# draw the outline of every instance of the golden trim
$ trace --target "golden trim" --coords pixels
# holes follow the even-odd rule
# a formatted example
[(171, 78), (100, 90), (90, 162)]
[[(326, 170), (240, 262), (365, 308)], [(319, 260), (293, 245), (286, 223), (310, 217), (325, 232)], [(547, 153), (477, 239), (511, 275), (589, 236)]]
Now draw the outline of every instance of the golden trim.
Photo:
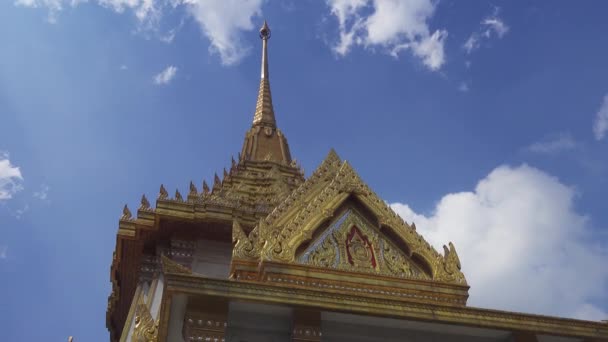
[(206, 278), (201, 276), (169, 274), (166, 278), (166, 295), (180, 293), (195, 295), (217, 296), (235, 300), (245, 300), (273, 304), (280, 304), (333, 311), (349, 312), (357, 314), (436, 322), (506, 330), (528, 331), (540, 334), (580, 337), (608, 338), (608, 324), (603, 323), (512, 312), (466, 307), (460, 307), (417, 303), (380, 298), (373, 298), (350, 294), (329, 293), (323, 290), (303, 289), (286, 286)]

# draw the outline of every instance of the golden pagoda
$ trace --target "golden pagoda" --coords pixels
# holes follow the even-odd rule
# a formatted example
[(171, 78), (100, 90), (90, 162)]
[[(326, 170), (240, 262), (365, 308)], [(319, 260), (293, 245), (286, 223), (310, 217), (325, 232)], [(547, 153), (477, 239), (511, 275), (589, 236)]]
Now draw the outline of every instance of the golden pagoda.
[(108, 299), (107, 322), (111, 341), (249, 341), (504, 341), (529, 342), (608, 341), (608, 324), (604, 323), (475, 308), (466, 305), (469, 288), (455, 248), (450, 242), (440, 254), (416, 231), (415, 225), (406, 223), (377, 195), (362, 180), (351, 165), (332, 150), (308, 179), (291, 156), (287, 139), (277, 126), (270, 89), (268, 62), (268, 42), (271, 32), (265, 21), (260, 31), (262, 50), (261, 80), (252, 126), (246, 134), (241, 153), (221, 178), (216, 175), (211, 185), (203, 182), (201, 191), (191, 182), (186, 197), (177, 190), (172, 197), (162, 184), (154, 208), (144, 195), (135, 216), (125, 205), (120, 221), (111, 268), (112, 292)]

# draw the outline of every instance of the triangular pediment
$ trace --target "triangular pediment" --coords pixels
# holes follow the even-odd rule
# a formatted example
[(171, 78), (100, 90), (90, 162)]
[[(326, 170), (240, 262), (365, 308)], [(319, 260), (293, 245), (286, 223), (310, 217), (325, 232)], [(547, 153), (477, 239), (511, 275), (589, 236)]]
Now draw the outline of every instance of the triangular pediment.
[(402, 250), (386, 236), (360, 212), (353, 207), (348, 207), (331, 220), (327, 226), (308, 244), (296, 256), (296, 262), (300, 264), (351, 272), (361, 272), (403, 278), (425, 279), (430, 280), (432, 276), (426, 272), (423, 265), (418, 265), (407, 255), (407, 251)]
[[(261, 261), (285, 263), (380, 274), (387, 276), (425, 279), (450, 283), (466, 284), (455, 249), (450, 242), (450, 248), (444, 246), (445, 254), (441, 255), (416, 232), (415, 227), (407, 224), (380, 198), (365, 184), (351, 166), (332, 150), (318, 169), (301, 185), (251, 231), (248, 236), (236, 223), (233, 232), (234, 248), (233, 259), (257, 259)], [(373, 256), (374, 266), (368, 269), (349, 261), (349, 253), (353, 252), (356, 245), (360, 253), (365, 252), (364, 245)], [(333, 252), (336, 256), (330, 259)], [(344, 226), (346, 221), (351, 223)], [(388, 252), (383, 254), (386, 247)]]

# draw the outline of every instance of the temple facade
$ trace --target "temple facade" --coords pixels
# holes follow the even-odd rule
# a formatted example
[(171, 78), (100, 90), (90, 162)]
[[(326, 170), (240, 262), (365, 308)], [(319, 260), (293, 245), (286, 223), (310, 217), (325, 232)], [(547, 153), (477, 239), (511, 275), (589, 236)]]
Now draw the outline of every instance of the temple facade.
[(261, 80), (252, 126), (246, 134), (240, 155), (223, 174), (199, 188), (191, 181), (187, 195), (176, 191), (172, 197), (162, 184), (154, 206), (144, 195), (134, 216), (126, 205), (120, 220), (111, 268), (112, 292), (108, 299), (107, 322), (111, 341), (215, 341), (253, 342), (264, 341), (483, 341), (543, 342), (608, 341), (608, 323), (595, 322), (467, 307), (469, 285), (463, 273), (455, 246), (450, 242), (438, 253), (416, 230), (415, 225), (406, 223), (361, 179), (351, 165), (331, 150), (310, 177), (306, 178), (301, 168), (292, 158), (286, 137), (277, 126), (269, 83), (268, 46), (271, 31), (265, 22), (260, 31), (262, 46)]

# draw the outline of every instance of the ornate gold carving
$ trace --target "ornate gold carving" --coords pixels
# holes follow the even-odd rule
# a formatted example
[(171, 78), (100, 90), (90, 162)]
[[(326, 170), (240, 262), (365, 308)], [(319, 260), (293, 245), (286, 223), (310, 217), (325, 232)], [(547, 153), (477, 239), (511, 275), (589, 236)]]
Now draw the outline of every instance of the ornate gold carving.
[(165, 273), (184, 274), (192, 274), (192, 271), (188, 268), (174, 261), (168, 257), (162, 254), (161, 259), (162, 268)]
[(158, 330), (159, 322), (154, 320), (154, 319), (151, 315), (147, 305), (143, 303), (139, 303), (136, 307), (135, 316), (135, 325), (132, 340), (136, 342), (158, 342)]
[(190, 181), (189, 188), (189, 196), (197, 196), (198, 192), (197, 188), (196, 187), (192, 181)]
[[(290, 263), (297, 263), (295, 252), (299, 246), (311, 239), (313, 233), (321, 223), (332, 217), (334, 211), (350, 197), (354, 197), (366, 207), (375, 216), (380, 227), (391, 231), (398, 240), (396, 244), (407, 244), (409, 256), (399, 251), (387, 238), (379, 238), (377, 226), (367, 223), (363, 226), (357, 225), (366, 236), (370, 236), (370, 246), (367, 250), (375, 259), (370, 258), (367, 263), (357, 259), (357, 268), (368, 268), (374, 271), (375, 267), (368, 267), (374, 260), (379, 268), (374, 272), (400, 277), (430, 279), (461, 284), (467, 284), (464, 275), (451, 259), (441, 255), (412, 228), (406, 223), (381, 199), (363, 182), (351, 166), (345, 162), (341, 162), (337, 154), (332, 150), (320, 166), (310, 178), (288, 196), (263, 221), (269, 234), (256, 244), (262, 248), (257, 256), (257, 247), (248, 250), (247, 258)], [(319, 266), (331, 264), (330, 244), (323, 242), (318, 245), (325, 246), (314, 254)], [(351, 248), (353, 253), (363, 253), (364, 238), (353, 239), (354, 244)], [(341, 260), (336, 267), (342, 267), (347, 259), (347, 250), (341, 250), (337, 258)], [(414, 263), (410, 258), (414, 253), (426, 264), (414, 267)], [(335, 236), (336, 241), (346, 241)], [(430, 275), (424, 272), (429, 267)], [(377, 244), (371, 239), (379, 239)], [(370, 228), (374, 233), (370, 235)]]
[(146, 210), (150, 209), (150, 204), (148, 200), (145, 195), (146, 194), (143, 194), (141, 199), (141, 203), (139, 209), (142, 210)]
[(339, 254), (337, 245), (333, 237), (334, 236), (329, 236), (320, 246), (320, 247), (312, 252), (310, 258), (310, 263), (319, 267), (334, 268), (336, 267), (336, 258)]
[(444, 257), (443, 272), (439, 273), (437, 279), (447, 282), (454, 282), (459, 283), (466, 284), (466, 281), (461, 271), (460, 272), (461, 266), (460, 261), (454, 246), (451, 241), (449, 244), (449, 248), (445, 245), (443, 246), (444, 252)]
[(333, 268), (339, 270), (371, 273), (401, 278), (430, 279), (412, 260), (396, 247), (371, 224), (366, 220), (355, 209), (349, 209), (330, 224), (329, 228), (324, 232), (298, 257), (297, 262), (303, 264), (307, 264), (318, 267)]
[(121, 217), (121, 220), (128, 220), (132, 218), (132, 214), (130, 210), (129, 210), (127, 205), (125, 204), (123, 208), (123, 213)]
[(178, 189), (176, 189), (175, 194), (175, 200), (182, 202), (183, 200), (183, 198), (181, 194)]
[(168, 198), (168, 193), (165, 188), (163, 184), (161, 184), (159, 194), (158, 199), (164, 199)]

